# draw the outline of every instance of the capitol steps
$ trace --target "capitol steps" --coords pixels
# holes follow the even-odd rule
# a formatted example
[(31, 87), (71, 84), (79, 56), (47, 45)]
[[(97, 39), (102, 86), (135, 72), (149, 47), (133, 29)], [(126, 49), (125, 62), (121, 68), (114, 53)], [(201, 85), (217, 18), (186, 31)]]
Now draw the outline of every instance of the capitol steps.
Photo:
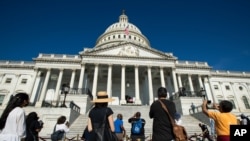
[[(152, 126), (153, 120), (149, 118), (149, 106), (130, 106), (132, 105), (127, 106), (123, 106), (109, 105), (110, 109), (111, 107), (114, 113), (114, 120), (115, 120), (118, 113), (120, 113), (123, 115), (123, 119), (125, 130), (126, 128), (127, 135), (130, 135), (131, 124), (129, 122), (128, 124), (128, 119), (134, 115), (137, 111), (141, 112), (141, 117), (145, 119), (146, 120), (145, 131), (145, 136), (151, 137), (152, 133)], [(76, 137), (78, 134), (80, 138), (81, 137), (84, 129), (87, 124), (87, 119), (88, 115), (86, 113), (85, 115), (81, 115), (76, 119), (74, 123), (72, 123), (70, 127), (70, 131), (67, 135), (68, 138)], [(189, 115), (185, 115), (183, 116), (182, 117), (182, 124), (186, 129), (188, 133), (188, 135), (191, 135), (195, 133), (201, 133), (201, 131), (198, 125), (200, 122), (200, 121), (193, 117)]]

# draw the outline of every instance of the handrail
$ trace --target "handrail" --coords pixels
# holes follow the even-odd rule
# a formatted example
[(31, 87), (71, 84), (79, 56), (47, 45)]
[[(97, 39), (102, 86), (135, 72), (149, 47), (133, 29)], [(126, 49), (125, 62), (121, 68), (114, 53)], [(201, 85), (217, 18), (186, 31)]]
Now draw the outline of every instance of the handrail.
[(170, 95), (170, 100), (175, 100), (180, 98), (178, 97), (202, 97), (202, 95), (200, 91), (187, 91), (183, 92), (178, 92), (174, 93), (171, 97)]
[(71, 109), (77, 111), (75, 112), (80, 112), (80, 107), (77, 105), (72, 101), (71, 101), (69, 105)]
[[(42, 106), (43, 107), (51, 107), (49, 108), (54, 107), (59, 107), (61, 106), (57, 106), (52, 103), (56, 103), (58, 101), (48, 101), (50, 102), (46, 101), (43, 101)], [(72, 101), (70, 101), (69, 108), (72, 108), (70, 109), (77, 111), (75, 112), (80, 112), (80, 107)]]

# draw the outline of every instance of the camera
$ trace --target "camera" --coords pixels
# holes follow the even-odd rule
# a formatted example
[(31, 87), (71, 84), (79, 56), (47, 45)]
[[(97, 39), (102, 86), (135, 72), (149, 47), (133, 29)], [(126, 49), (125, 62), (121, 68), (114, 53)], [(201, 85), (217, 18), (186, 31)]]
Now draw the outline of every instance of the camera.
[(214, 108), (212, 103), (211, 100), (207, 100), (207, 109), (213, 109)]

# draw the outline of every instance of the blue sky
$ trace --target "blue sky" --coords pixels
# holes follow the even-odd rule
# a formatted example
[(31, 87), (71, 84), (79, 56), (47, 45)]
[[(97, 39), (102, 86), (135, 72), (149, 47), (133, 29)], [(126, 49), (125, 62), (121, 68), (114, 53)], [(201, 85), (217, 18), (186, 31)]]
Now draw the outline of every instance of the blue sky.
[(85, 47), (94, 47), (96, 40), (106, 29), (110, 25), (118, 21), (123, 9), (128, 17), (130, 22), (137, 26), (149, 40), (153, 48), (165, 52), (171, 52), (180, 60), (207, 62), (215, 70), (243, 71), (250, 72), (250, 0), (0, 0), (0, 60), (9, 60), (32, 61), (32, 58), (36, 58), (39, 53), (54, 54), (78, 54)]

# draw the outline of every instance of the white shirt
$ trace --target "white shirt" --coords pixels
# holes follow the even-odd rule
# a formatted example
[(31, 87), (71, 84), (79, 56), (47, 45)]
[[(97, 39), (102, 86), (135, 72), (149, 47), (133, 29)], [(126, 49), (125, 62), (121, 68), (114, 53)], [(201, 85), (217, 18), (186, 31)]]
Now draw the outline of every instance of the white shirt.
[(23, 138), (25, 138), (26, 134), (26, 126), (25, 115), (25, 111), (20, 107), (16, 107), (10, 112), (7, 118), (5, 126), (1, 132), (0, 133), (0, 141), (19, 141)]
[(55, 131), (62, 130), (64, 130), (66, 133), (69, 132), (69, 128), (64, 124), (57, 124), (56, 127)]

